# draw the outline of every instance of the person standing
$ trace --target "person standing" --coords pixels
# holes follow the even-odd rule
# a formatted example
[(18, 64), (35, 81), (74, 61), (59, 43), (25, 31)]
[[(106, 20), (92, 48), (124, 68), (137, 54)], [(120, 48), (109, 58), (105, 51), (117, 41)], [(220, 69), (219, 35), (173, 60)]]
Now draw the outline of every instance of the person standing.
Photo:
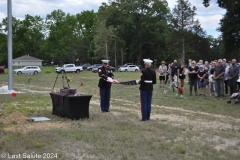
[(189, 59), (188, 62), (188, 66), (186, 67), (191, 67), (192, 59)]
[(225, 93), (227, 96), (228, 94), (228, 90), (229, 86), (228, 82), (229, 78), (229, 67), (231, 67), (227, 65), (223, 66), (225, 67), (224, 79)]
[[(171, 67), (171, 73), (172, 81), (174, 81), (173, 77), (176, 75), (177, 77), (177, 81), (178, 82), (179, 73), (179, 70), (180, 68), (177, 63), (177, 60), (174, 60), (173, 65)], [(177, 86), (179, 84), (177, 83)]]
[(199, 62), (197, 64), (198, 68), (200, 68), (200, 65), (203, 65), (203, 60), (199, 60)]
[(210, 66), (208, 61), (205, 61), (204, 65), (204, 69), (206, 72), (206, 77), (205, 75), (204, 81), (205, 87), (208, 87), (209, 89), (209, 74)]
[(164, 83), (167, 72), (167, 66), (166, 66), (164, 61), (162, 61), (160, 66), (159, 67), (159, 76), (160, 84), (160, 88), (163, 87), (164, 89)]
[(174, 63), (170, 63), (168, 66), (168, 72), (169, 86), (170, 90), (172, 87), (171, 86), (173, 81), (172, 78), (171, 74), (172, 70), (171, 68), (173, 64)]
[(196, 61), (192, 61), (192, 63), (191, 67), (188, 68), (189, 83), (190, 87), (189, 86), (190, 92), (190, 96), (192, 96), (192, 89), (194, 86), (195, 95), (197, 95), (197, 82), (198, 76), (197, 76), (199, 68), (198, 67), (197, 65), (196, 67)]
[(222, 60), (222, 65), (226, 68), (228, 64), (226, 59), (224, 57)]
[(139, 81), (140, 87), (139, 86), (140, 92), (140, 99), (141, 107), (142, 121), (150, 120), (151, 106), (152, 100), (153, 84), (156, 84), (156, 72), (150, 68), (153, 61), (149, 59), (144, 59), (145, 69), (144, 68), (141, 72), (141, 80)]
[(225, 68), (222, 64), (222, 60), (220, 59), (218, 60), (218, 64), (215, 68), (214, 73), (214, 79), (216, 80), (215, 85), (216, 83), (216, 88), (217, 94), (216, 98), (218, 97), (222, 97), (220, 96), (224, 97), (224, 78)]
[(102, 60), (103, 66), (98, 69), (98, 74), (100, 78), (99, 81), (98, 85), (100, 93), (100, 105), (102, 113), (105, 112), (109, 112), (110, 110), (110, 97), (111, 87), (111, 83), (107, 81), (108, 77), (112, 78), (113, 80), (114, 76), (112, 72), (108, 67), (109, 60)]
[(183, 61), (181, 61), (180, 64), (179, 77), (181, 84), (181, 88), (185, 87), (184, 86), (185, 72), (185, 66)]
[(215, 76), (213, 76), (216, 64), (217, 63), (213, 61), (211, 64), (211, 69), (209, 71), (209, 77), (210, 91), (210, 96), (213, 96), (211, 95), (216, 94), (215, 79), (213, 77)]
[(169, 75), (169, 68), (170, 64), (168, 64), (167, 66), (166, 64), (167, 70), (165, 78), (167, 78), (165, 80), (165, 84), (167, 84), (169, 77), (170, 73)]
[(229, 74), (228, 81), (230, 82), (228, 82), (230, 89), (230, 95), (231, 95), (236, 91), (237, 87), (237, 81), (239, 77), (238, 75), (239, 73), (239, 68), (236, 64), (236, 59), (232, 59), (232, 64), (229, 69)]
[[(191, 67), (192, 59), (190, 59), (188, 60), (188, 64), (187, 68)], [(188, 76), (188, 83), (189, 85), (189, 81), (190, 81)]]
[(198, 73), (198, 84), (200, 91), (200, 95), (204, 95), (205, 97), (205, 86), (204, 79), (206, 75), (206, 70), (205, 70), (203, 65), (200, 65), (200, 67)]

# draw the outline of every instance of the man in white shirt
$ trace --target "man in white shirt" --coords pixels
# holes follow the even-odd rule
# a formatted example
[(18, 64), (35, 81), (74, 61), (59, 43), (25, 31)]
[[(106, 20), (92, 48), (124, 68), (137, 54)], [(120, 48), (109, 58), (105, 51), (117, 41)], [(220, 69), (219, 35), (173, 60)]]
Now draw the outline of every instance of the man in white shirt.
[(164, 89), (164, 83), (167, 72), (167, 66), (166, 66), (164, 61), (162, 61), (160, 66), (159, 67), (159, 76), (160, 84), (160, 88), (163, 87)]

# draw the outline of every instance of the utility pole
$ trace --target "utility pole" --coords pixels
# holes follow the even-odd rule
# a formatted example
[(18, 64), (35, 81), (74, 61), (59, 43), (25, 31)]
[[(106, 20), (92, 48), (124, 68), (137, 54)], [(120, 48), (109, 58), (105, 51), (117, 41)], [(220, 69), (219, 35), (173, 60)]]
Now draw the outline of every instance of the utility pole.
[(8, 90), (13, 90), (12, 72), (12, 0), (8, 0), (7, 7), (8, 5)]

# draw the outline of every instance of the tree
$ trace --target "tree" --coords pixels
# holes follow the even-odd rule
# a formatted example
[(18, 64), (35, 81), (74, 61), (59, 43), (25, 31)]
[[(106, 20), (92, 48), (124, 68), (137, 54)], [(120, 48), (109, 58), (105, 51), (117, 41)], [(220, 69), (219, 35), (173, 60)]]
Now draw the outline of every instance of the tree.
[[(13, 40), (13, 57), (18, 57), (24, 55), (29, 54), (33, 56), (40, 56), (40, 48), (43, 43), (44, 37), (44, 36), (42, 32), (42, 26), (43, 22), (41, 18), (38, 16), (34, 17), (27, 14), (26, 16), (25, 14), (25, 19), (23, 20), (16, 19), (15, 17), (12, 18), (13, 26), (12, 32)], [(3, 19), (2, 24), (4, 32), (7, 32), (7, 18)]]
[(75, 45), (76, 39), (76, 37), (74, 37), (74, 30), (76, 25), (76, 21), (75, 16), (73, 16), (69, 14), (66, 15), (62, 10), (55, 10), (49, 14), (48, 14), (46, 18), (47, 29), (49, 32), (48, 37), (46, 37), (45, 45), (43, 49), (43, 51), (47, 53), (49, 55), (51, 55), (52, 59), (54, 58), (61, 61), (72, 61), (72, 59), (74, 63), (74, 56), (76, 53)]
[[(225, 55), (228, 56), (230, 57), (228, 58), (236, 58), (240, 59), (240, 14), (240, 2), (236, 0), (218, 0), (217, 2), (219, 6), (220, 7), (226, 9), (226, 13), (222, 19), (220, 21), (220, 27), (218, 30), (222, 32), (222, 39), (224, 43), (225, 51)], [(210, 5), (210, 0), (203, 0), (203, 3), (205, 7), (209, 7)]]
[(216, 60), (220, 58), (220, 57), (224, 57), (228, 59), (231, 57), (228, 57), (228, 56), (224, 54), (225, 50), (224, 47), (224, 43), (222, 39), (222, 37), (214, 38), (211, 36), (208, 37), (209, 41), (211, 50), (211, 53), (209, 57), (212, 60)]
[[(82, 55), (81, 60), (87, 61), (87, 60), (91, 59), (94, 55), (94, 38), (95, 32), (94, 27), (95, 23), (97, 20), (97, 15), (93, 10), (91, 11), (84, 11), (80, 13), (76, 14), (76, 26), (75, 31), (76, 29), (77, 37), (82, 40), (81, 41), (78, 45), (81, 45), (81, 50), (80, 47), (78, 52), (84, 52)], [(87, 52), (87, 57), (86, 55)]]
[(98, 25), (94, 39), (96, 49), (95, 50), (95, 57), (102, 58), (104, 58), (109, 59), (108, 48), (108, 44), (109, 42), (114, 40), (113, 38), (115, 37), (114, 32), (115, 29), (111, 26), (106, 28), (105, 24), (103, 22), (99, 22)]
[(140, 64), (142, 58), (149, 58), (153, 59), (158, 56), (162, 56), (159, 54), (164, 52), (165, 44), (165, 38), (167, 35), (167, 20), (169, 15), (169, 11), (167, 7), (167, 3), (166, 0), (161, 1), (157, 0), (113, 0), (109, 1), (109, 5), (103, 4), (100, 8), (108, 9), (109, 15), (106, 19), (106, 26), (114, 25), (112, 26), (117, 29), (116, 35), (126, 43), (125, 58), (128, 60), (133, 60), (138, 64)]
[(98, 19), (96, 22), (95, 33), (96, 33), (94, 37), (95, 47), (95, 57), (96, 59), (103, 58), (110, 59), (114, 59), (115, 65), (116, 67), (117, 65), (117, 42), (119, 42), (118, 38), (116, 35), (116, 28), (113, 27), (113, 25), (108, 25), (106, 24), (107, 20), (111, 15), (111, 8), (106, 5), (106, 3), (103, 3), (103, 6), (100, 7), (97, 14), (98, 18)]
[(96, 22), (95, 33), (96, 33), (94, 37), (95, 47), (95, 51), (94, 51), (96, 59), (97, 58), (102, 58), (109, 59), (108, 48), (108, 44), (115, 39), (112, 38), (116, 37), (114, 33), (115, 29), (112, 25), (108, 26), (106, 26), (106, 20), (109, 16), (109, 10), (107, 6), (105, 6), (99, 8), (97, 16), (98, 16), (98, 20)]
[(8, 46), (7, 43), (7, 35), (0, 32), (0, 65), (7, 64), (7, 60), (8, 56), (7, 47)]
[(186, 37), (186, 32), (191, 31), (193, 31), (194, 27), (196, 29), (200, 27), (200, 25), (198, 21), (194, 19), (195, 14), (196, 16), (196, 11), (197, 9), (194, 5), (191, 9), (191, 3), (187, 0), (177, 0), (177, 4), (173, 9), (173, 16), (171, 24), (172, 24), (173, 29), (177, 31), (178, 39), (181, 40), (182, 47), (181, 56), (181, 60), (184, 61), (185, 61), (185, 57)]

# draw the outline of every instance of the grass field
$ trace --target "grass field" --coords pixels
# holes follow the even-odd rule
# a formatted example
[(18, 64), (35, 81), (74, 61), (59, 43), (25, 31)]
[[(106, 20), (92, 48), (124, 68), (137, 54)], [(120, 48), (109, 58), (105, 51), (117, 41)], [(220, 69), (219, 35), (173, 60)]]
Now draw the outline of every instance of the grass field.
[[(49, 94), (52, 90), (53, 85), (56, 79), (57, 75), (52, 67), (42, 67), (42, 73), (36, 75), (13, 75), (13, 89), (19, 92), (15, 98), (8, 94), (0, 94), (0, 158), (4, 159), (5, 154), (12, 156), (22, 155), (18, 159), (34, 159), (34, 155), (38, 155), (37, 159), (43, 159), (43, 156), (53, 156), (45, 159), (60, 159), (64, 160), (73, 159), (105, 159), (109, 160), (116, 159), (145, 159), (174, 160), (178, 159), (195, 160), (217, 160), (221, 159), (232, 160), (236, 160), (240, 159), (240, 104), (227, 104), (227, 96), (223, 98), (217, 98), (206, 96), (189, 96), (188, 86), (185, 82), (184, 94), (184, 98), (181, 98), (169, 89), (166, 97), (163, 93), (163, 89), (159, 88), (159, 84), (154, 85), (154, 90), (151, 116), (151, 120), (144, 122), (140, 121), (139, 85), (128, 86), (112, 84), (110, 113), (101, 113), (99, 104), (98, 81), (98, 75), (89, 71), (84, 71), (79, 74), (71, 73), (67, 74), (70, 79), (70, 88), (76, 88), (78, 93), (90, 94), (92, 97), (89, 110), (91, 118), (74, 121), (64, 118), (52, 115), (52, 102)], [(21, 113), (27, 117), (39, 116), (51, 119), (50, 121), (42, 122), (22, 122), (14, 121), (10, 123), (4, 123), (3, 119), (16, 112)], [(114, 72), (115, 78), (119, 81), (126, 81), (140, 78), (140, 72)], [(0, 87), (4, 85), (8, 85), (8, 74), (0, 74)], [(59, 76), (54, 89), (58, 92), (63, 85), (61, 76)], [(27, 83), (30, 76), (31, 78), (30, 84)], [(29, 157), (23, 158), (23, 155), (28, 155)], [(82, 80), (83, 86), (79, 85)]]

